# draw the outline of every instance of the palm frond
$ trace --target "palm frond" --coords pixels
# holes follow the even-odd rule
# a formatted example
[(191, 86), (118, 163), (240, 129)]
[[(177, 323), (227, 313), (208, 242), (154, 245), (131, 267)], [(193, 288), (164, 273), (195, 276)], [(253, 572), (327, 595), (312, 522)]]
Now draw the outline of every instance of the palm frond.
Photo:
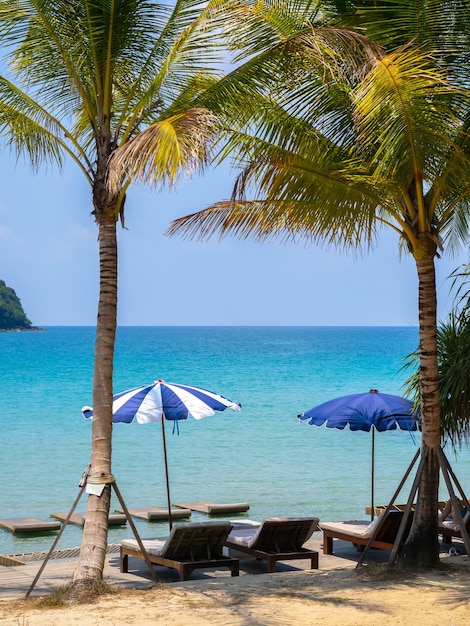
[(340, 16), (342, 24), (352, 28), (359, 29), (373, 39), (379, 42), (390, 50), (395, 50), (412, 42), (422, 50), (439, 50), (440, 56), (448, 62), (455, 58), (459, 51), (468, 50), (469, 22), (470, 7), (468, 0), (450, 3), (445, 0), (427, 0), (423, 2), (409, 2), (405, 0), (376, 0), (369, 2), (350, 0), (334, 0), (326, 3), (333, 5)]
[(465, 264), (456, 269), (450, 276), (452, 280), (451, 286), (454, 296), (454, 310), (459, 311), (466, 310), (470, 313), (470, 264)]
[[(293, 139), (290, 148), (296, 147), (294, 152), (269, 143), (247, 137), (245, 149), (248, 154), (257, 154), (237, 178), (232, 199), (216, 204), (196, 214), (181, 218), (173, 222), (166, 234), (205, 238), (217, 233), (222, 237), (230, 233), (241, 239), (252, 235), (258, 239), (304, 238), (328, 244), (333, 243), (342, 247), (359, 248), (364, 243), (369, 246), (375, 236), (377, 225), (375, 217), (382, 199), (367, 181), (367, 174), (361, 168), (361, 164), (348, 156), (346, 151), (318, 135), (299, 132), (296, 143)], [(247, 195), (254, 196), (254, 200), (246, 199)]]
[(62, 166), (64, 154), (67, 153), (78, 162), (84, 162), (86, 167), (90, 164), (79, 143), (75, 142), (58, 119), (53, 116), (33, 99), (5, 78), (0, 76), (0, 138), (13, 148), (18, 155), (24, 153), (28, 155), (33, 166), (37, 168), (47, 160), (54, 160), (58, 166)]
[[(318, 213), (319, 223), (317, 228), (312, 228), (312, 221), (315, 217), (307, 204), (301, 202), (246, 200), (226, 200), (214, 204), (199, 212), (174, 220), (166, 232), (167, 236), (181, 235), (190, 239), (197, 238), (201, 240), (206, 239), (218, 232), (220, 239), (229, 234), (239, 239), (246, 239), (253, 236), (257, 241), (277, 240), (281, 242), (291, 240), (299, 241), (304, 240), (325, 245), (333, 244), (351, 247), (356, 252), (360, 252), (360, 244), (364, 237), (364, 231), (361, 223), (349, 221), (338, 217), (336, 226), (334, 218), (327, 221), (334, 226), (329, 230), (320, 232), (321, 226), (320, 221), (325, 222), (325, 214)], [(376, 222), (369, 224), (370, 243), (375, 235)]]
[(325, 13), (319, 0), (247, 0), (239, 2), (232, 2), (233, 9), (231, 17), (237, 28), (230, 28), (226, 34), (230, 47), (235, 53), (235, 63), (257, 55), (280, 44), (290, 38), (293, 33), (298, 33), (315, 24), (320, 26), (321, 20)]
[[(439, 325), (437, 337), (440, 401), (441, 411), (441, 436), (444, 443), (448, 441), (455, 451), (470, 442), (470, 316), (466, 310), (461, 312), (454, 310), (447, 320)], [(419, 349), (407, 356), (404, 368), (413, 371), (403, 385), (406, 395), (413, 397), (415, 410), (420, 411), (420, 386)]]
[(451, 441), (454, 447), (470, 442), (470, 318), (465, 312), (459, 315), (451, 314), (448, 321), (440, 327), (438, 334), (439, 379), (442, 413), (442, 428), (444, 433)]
[(124, 142), (130, 138), (139, 124), (148, 117), (149, 112), (158, 114), (168, 109), (181, 91), (187, 91), (195, 76), (203, 77), (220, 76), (225, 59), (222, 49), (223, 43), (220, 32), (226, 16), (225, 3), (220, 0), (213, 0), (204, 4), (193, 0), (180, 0), (169, 10), (165, 24), (159, 29), (151, 47), (146, 52), (146, 56), (140, 59), (139, 70), (129, 82), (129, 76), (123, 76), (122, 103), (120, 116), (115, 119), (119, 131), (122, 126)]
[(235, 128), (250, 127), (264, 117), (266, 107), (274, 103), (296, 116), (301, 115), (312, 123), (323, 120), (325, 130), (328, 114), (336, 107), (338, 117), (340, 107), (344, 116), (344, 96), (341, 101), (341, 90), (349, 88), (352, 80), (358, 83), (370, 65), (371, 60), (381, 56), (381, 48), (360, 34), (345, 30), (316, 27), (293, 33), (289, 39), (259, 54), (231, 72), (209, 90), (201, 104), (213, 110), (226, 121), (226, 125)]
[(367, 74), (354, 93), (354, 100), (360, 143), (369, 150), (373, 149), (373, 159), (376, 164), (377, 179), (392, 178), (399, 182), (410, 181), (412, 176), (433, 180), (439, 175), (459, 130), (457, 113), (461, 98), (461, 91), (447, 81), (444, 72), (433, 64), (430, 57), (411, 49), (391, 54), (378, 61), (374, 69)]
[[(462, 177), (454, 188), (455, 192), (452, 194), (448, 193), (447, 195), (453, 197), (453, 201), (447, 209), (438, 212), (443, 216), (441, 219), (441, 230), (443, 234), (443, 239), (446, 250), (451, 254), (455, 254), (462, 247), (462, 243), (467, 243), (469, 238), (470, 230), (470, 182), (464, 182), (467, 180)], [(460, 194), (457, 193), (461, 186), (465, 187), (464, 191)]]
[(185, 172), (189, 174), (208, 163), (215, 130), (215, 119), (210, 111), (203, 109), (192, 109), (155, 123), (113, 152), (109, 162), (109, 187), (116, 191), (131, 181), (142, 182), (155, 186), (166, 183), (173, 185), (179, 173)]

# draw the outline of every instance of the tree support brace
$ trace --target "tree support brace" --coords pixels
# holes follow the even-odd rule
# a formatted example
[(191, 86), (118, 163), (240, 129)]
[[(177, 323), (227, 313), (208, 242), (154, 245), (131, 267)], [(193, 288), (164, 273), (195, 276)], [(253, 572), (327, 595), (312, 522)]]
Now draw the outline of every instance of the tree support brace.
[[(39, 578), (46, 566), (55, 548), (71, 518), (86, 488), (87, 483), (91, 468), (90, 463), (85, 470), (79, 483), (80, 490), (52, 545), (39, 570), (26, 593), (25, 598), (28, 598), (35, 586)], [(159, 580), (131, 516), (113, 476), (109, 476), (106, 480), (105, 484), (110, 484), (114, 490), (135, 537), (142, 552), (146, 563), (155, 582), (159, 582)]]
[[(389, 568), (396, 562), (400, 548), (403, 544), (403, 538), (412, 509), (416, 494), (422, 474), (429, 449), (424, 445), (422, 452), (419, 448), (415, 455), (391, 500), (381, 518), (373, 531), (369, 540), (360, 557), (356, 567), (357, 568), (363, 563), (366, 555), (378, 534), (387, 514), (394, 506), (396, 500), (411, 471), (421, 454), (420, 462), (413, 483), (388, 563)], [(454, 511), (456, 520), (459, 525), (467, 554), (470, 558), (470, 539), (455, 492), (454, 485), (456, 486), (461, 497), (470, 512), (470, 504), (443, 451), (441, 445), (437, 449), (437, 457), (440, 468), (444, 478)]]

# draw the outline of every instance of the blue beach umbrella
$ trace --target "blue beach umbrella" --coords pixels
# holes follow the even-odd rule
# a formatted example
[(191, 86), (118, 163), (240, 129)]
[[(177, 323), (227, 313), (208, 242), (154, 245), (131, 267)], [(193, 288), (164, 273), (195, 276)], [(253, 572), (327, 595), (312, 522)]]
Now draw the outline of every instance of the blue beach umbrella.
[[(113, 400), (113, 423), (131, 423), (135, 420), (139, 423), (161, 422), (162, 432), (167, 492), (170, 530), (172, 526), (171, 513), (171, 504), (168, 469), (164, 420), (173, 421), (177, 428), (179, 420), (186, 420), (191, 414), (196, 420), (212, 415), (217, 411), (223, 411), (228, 408), (237, 411), (241, 410), (241, 405), (209, 390), (181, 384), (166, 382), (160, 379), (152, 384), (128, 390), (114, 395)], [(83, 407), (82, 412), (85, 418), (93, 419), (93, 409), (89, 407)]]
[(411, 432), (417, 430), (418, 417), (413, 411), (412, 402), (404, 397), (381, 393), (372, 388), (369, 392), (349, 395), (336, 398), (319, 405), (299, 415), (298, 419), (312, 425), (343, 430), (348, 426), (352, 431), (372, 431), (372, 441), (371, 502), (371, 517), (374, 517), (374, 480), (375, 430), (380, 431), (394, 430), (398, 428)]

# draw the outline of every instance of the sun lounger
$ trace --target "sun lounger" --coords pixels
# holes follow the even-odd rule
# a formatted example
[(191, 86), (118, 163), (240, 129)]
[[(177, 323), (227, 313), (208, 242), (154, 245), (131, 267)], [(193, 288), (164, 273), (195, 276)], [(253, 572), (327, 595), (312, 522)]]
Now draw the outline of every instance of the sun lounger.
[[(448, 544), (452, 543), (452, 538), (457, 538), (462, 539), (462, 535), (461, 531), (460, 526), (456, 521), (452, 519), (446, 520), (439, 520), (439, 534), (442, 534), (442, 538), (443, 542)], [(466, 530), (470, 536), (470, 513), (467, 512), (464, 518)]]
[(61, 526), (60, 522), (46, 522), (30, 517), (26, 517), (24, 518), (18, 518), (4, 519), (0, 520), (0, 526), (8, 530), (13, 533), (41, 533), (59, 530)]
[[(381, 528), (370, 547), (391, 551), (393, 547), (403, 515), (403, 511), (390, 510), (383, 521), (380, 516), (372, 522), (359, 520), (354, 520), (339, 522), (332, 522), (320, 523), (320, 527), (323, 532), (323, 550), (324, 554), (333, 554), (333, 539), (338, 539), (350, 542), (357, 546), (358, 551), (362, 551), (369, 541), (380, 520)], [(412, 516), (410, 515), (408, 522), (408, 529), (411, 524)], [(404, 537), (408, 534), (405, 532)]]
[[(239, 576), (239, 560), (223, 555), (223, 546), (233, 526), (229, 523), (219, 523), (208, 522), (204, 523), (182, 523), (174, 525), (169, 536), (163, 539), (144, 539), (143, 544), (151, 562), (158, 565), (162, 565), (177, 570), (182, 581), (187, 580), (192, 572), (197, 569), (229, 567), (232, 576)], [(120, 571), (126, 573), (128, 570), (128, 557), (131, 556), (143, 559), (144, 555), (135, 539), (121, 540), (120, 549)]]
[[(388, 505), (382, 504), (384, 505), (374, 505), (374, 516), (378, 516), (382, 514), (386, 511)], [(394, 504), (391, 506), (391, 510), (395, 510), (404, 511), (407, 505), (405, 504)], [(370, 505), (365, 507), (365, 514), (370, 515), (372, 511), (372, 507)], [(442, 510), (447, 502), (444, 501), (438, 501), (438, 508)], [(412, 505), (413, 510), (415, 505)]]
[(251, 506), (246, 502), (222, 504), (202, 501), (203, 502), (195, 502), (175, 504), (173, 505), (179, 508), (183, 508), (211, 515), (223, 515), (233, 513), (247, 512)]
[[(156, 507), (139, 507), (127, 509), (132, 516), (149, 521), (154, 521), (169, 520), (169, 514), (168, 509)], [(178, 508), (176, 509), (171, 509), (171, 516), (173, 520), (178, 519), (185, 519), (191, 517), (191, 509), (182, 509)], [(115, 509), (119, 513), (123, 513), (123, 509)]]
[(259, 527), (249, 528), (237, 528), (232, 530), (225, 544), (230, 550), (240, 552), (267, 561), (267, 569), (269, 573), (275, 572), (277, 561), (309, 559), (311, 563), (311, 569), (318, 569), (318, 552), (303, 547), (304, 543), (309, 539), (315, 530), (319, 530), (318, 523), (320, 519), (312, 517), (304, 517), (302, 518), (265, 518)]
[[(127, 517), (123, 514), (110, 514), (108, 517), (108, 526), (118, 526), (127, 524)], [(83, 526), (86, 518), (86, 514), (79, 512), (74, 512), (71, 516), (68, 523), (75, 524), (73, 525)], [(50, 516), (63, 522), (68, 517), (68, 513), (52, 513)]]

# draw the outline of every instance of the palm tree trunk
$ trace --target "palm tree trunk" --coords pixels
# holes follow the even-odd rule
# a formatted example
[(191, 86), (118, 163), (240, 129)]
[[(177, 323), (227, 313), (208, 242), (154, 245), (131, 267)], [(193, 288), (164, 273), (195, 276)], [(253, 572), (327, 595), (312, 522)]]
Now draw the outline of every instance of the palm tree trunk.
[(116, 221), (109, 218), (98, 222), (99, 231), (100, 286), (95, 346), (93, 392), (93, 406), (91, 471), (87, 484), (106, 485), (100, 496), (88, 495), (88, 504), (79, 561), (73, 577), (74, 588), (85, 582), (101, 579), (106, 555), (108, 528), (108, 519), (112, 478), (111, 469), (112, 433), (113, 363), (116, 328), (117, 294), (117, 254)]
[(434, 255), (416, 260), (419, 285), (419, 310), (421, 407), (422, 429), (422, 451), (425, 447), (429, 450), (419, 484), (417, 501), (411, 530), (400, 559), (414, 566), (434, 567), (439, 561), (438, 526), (438, 504), (439, 466), (436, 452), (440, 442), (440, 407), (437, 350), (437, 305)]

